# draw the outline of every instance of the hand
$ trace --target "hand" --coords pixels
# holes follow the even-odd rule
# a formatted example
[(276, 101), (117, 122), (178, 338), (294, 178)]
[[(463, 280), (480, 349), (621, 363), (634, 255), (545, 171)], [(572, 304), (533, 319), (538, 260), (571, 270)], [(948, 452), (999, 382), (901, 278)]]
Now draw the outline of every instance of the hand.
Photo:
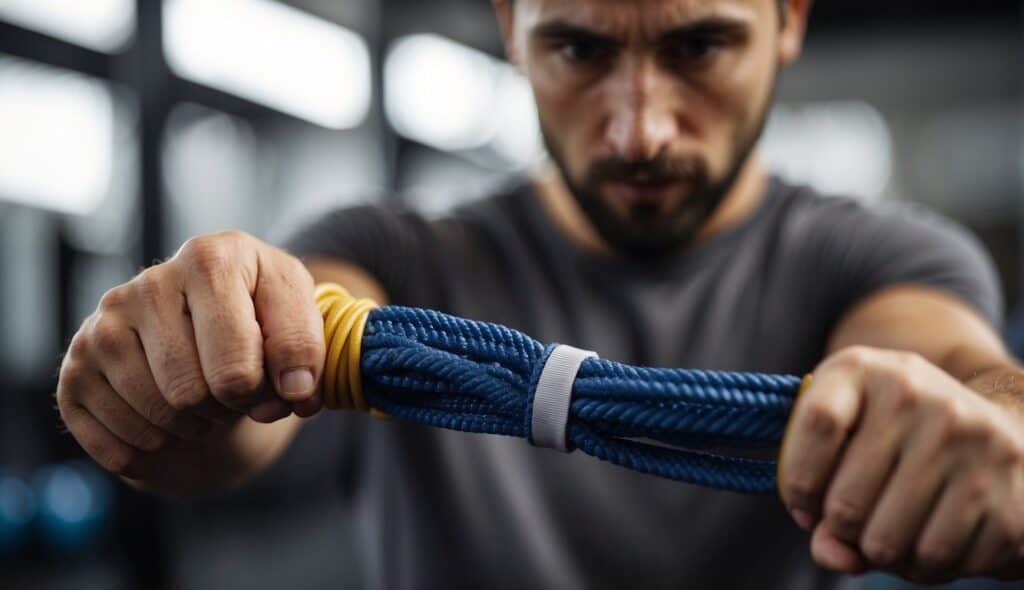
[(269, 423), (294, 413), (305, 417), (321, 409), (316, 385), (323, 368), (325, 353), (322, 318), (315, 305), (312, 276), (296, 258), (240, 232), (227, 232), (190, 239), (171, 260), (147, 269), (131, 281), (108, 291), (73, 339), (62, 364), (56, 397), (60, 415), (70, 432), (93, 459), (112, 472), (134, 479), (147, 479), (155, 468), (168, 469), (167, 461), (189, 461), (189, 451), (209, 454), (207, 445), (186, 443), (218, 434), (226, 442), (234, 426), (247, 418)]
[(852, 573), (879, 568), (918, 582), (938, 583), (964, 576), (988, 576), (1006, 579), (1024, 576), (1024, 430), (1010, 414), (916, 354), (853, 346), (830, 357), (817, 368), (811, 385), (797, 400), (780, 457), (779, 494), (798, 525), (813, 532), (811, 548), (815, 560), (825, 568)]

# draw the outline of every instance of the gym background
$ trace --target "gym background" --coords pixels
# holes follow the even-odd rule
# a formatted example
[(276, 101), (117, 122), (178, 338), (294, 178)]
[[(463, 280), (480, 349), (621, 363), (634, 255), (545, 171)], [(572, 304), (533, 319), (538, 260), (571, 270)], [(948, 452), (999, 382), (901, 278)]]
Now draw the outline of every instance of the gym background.
[[(321, 415), (275, 467), (242, 492), (199, 502), (164, 501), (134, 493), (90, 466), (72, 439), (59, 431), (53, 398), (60, 352), (104, 291), (172, 252), (189, 236), (234, 227), (271, 239), (331, 208), (374, 199), (401, 202), (435, 213), (464, 200), (498, 177), (522, 172), (542, 155), (529, 87), (502, 58), (496, 23), (486, 0), (45, 0), (0, 0), (0, 588), (138, 588), (163, 589), (363, 587), (353, 523), (360, 517), (340, 508), (347, 486), (336, 474), (342, 455), (330, 415)], [(869, 200), (896, 199), (920, 202), (960, 221), (981, 237), (999, 266), (1010, 312), (1019, 307), (1024, 267), (1022, 4), (1015, 1), (821, 2), (814, 9), (803, 61), (784, 74), (762, 148), (776, 171), (793, 180)], [(1012, 315), (1005, 335), (1020, 355), (1024, 350), (1024, 317)], [(872, 577), (876, 589), (911, 587), (884, 576)], [(998, 586), (962, 581), (957, 589)]]

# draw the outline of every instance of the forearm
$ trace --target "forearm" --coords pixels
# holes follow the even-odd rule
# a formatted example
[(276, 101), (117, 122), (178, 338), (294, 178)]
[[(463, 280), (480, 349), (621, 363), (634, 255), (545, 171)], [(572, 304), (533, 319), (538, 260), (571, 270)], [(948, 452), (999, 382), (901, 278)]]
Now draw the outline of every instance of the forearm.
[(1017, 418), (1024, 424), (1024, 368), (1012, 361), (999, 366), (973, 371), (963, 382), (967, 387), (998, 405)]

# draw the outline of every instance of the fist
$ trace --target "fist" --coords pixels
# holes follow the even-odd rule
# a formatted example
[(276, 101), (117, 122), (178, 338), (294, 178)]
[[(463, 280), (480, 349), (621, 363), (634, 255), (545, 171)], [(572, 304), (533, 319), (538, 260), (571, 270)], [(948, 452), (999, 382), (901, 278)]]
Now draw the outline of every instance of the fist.
[(148, 457), (173, 448), (177, 452), (213, 432), (225, 432), (245, 417), (270, 423), (293, 413), (308, 417), (321, 409), (316, 386), (323, 367), (325, 353), (322, 318), (315, 305), (313, 277), (296, 258), (238, 231), (192, 238), (168, 261), (147, 269), (132, 280), (107, 292), (73, 338), (61, 367), (56, 397), (58, 409), (67, 428), (90, 456), (108, 470), (129, 477), (143, 478)]
[(857, 574), (867, 569), (883, 569), (918, 582), (943, 582), (963, 576), (1015, 577), (1024, 575), (1024, 431), (1013, 416), (916, 354), (860, 347), (844, 350), (826, 360), (815, 372), (811, 386), (797, 399), (780, 459), (779, 492), (798, 525), (813, 532), (811, 546), (813, 556), (823, 567)]

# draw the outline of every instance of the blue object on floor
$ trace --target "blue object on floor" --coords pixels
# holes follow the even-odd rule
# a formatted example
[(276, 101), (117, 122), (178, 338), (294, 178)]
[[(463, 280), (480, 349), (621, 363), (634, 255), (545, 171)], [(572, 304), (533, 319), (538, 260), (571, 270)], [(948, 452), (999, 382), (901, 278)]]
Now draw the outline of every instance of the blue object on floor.
[(36, 512), (36, 502), (31, 488), (17, 476), (5, 470), (0, 470), (0, 556), (16, 554), (25, 548), (31, 540), (32, 522)]
[(38, 471), (33, 481), (38, 501), (37, 528), (41, 539), (53, 550), (72, 552), (83, 549), (93, 544), (107, 529), (111, 514), (112, 487), (107, 476), (91, 465), (83, 462), (73, 462), (47, 466)]

